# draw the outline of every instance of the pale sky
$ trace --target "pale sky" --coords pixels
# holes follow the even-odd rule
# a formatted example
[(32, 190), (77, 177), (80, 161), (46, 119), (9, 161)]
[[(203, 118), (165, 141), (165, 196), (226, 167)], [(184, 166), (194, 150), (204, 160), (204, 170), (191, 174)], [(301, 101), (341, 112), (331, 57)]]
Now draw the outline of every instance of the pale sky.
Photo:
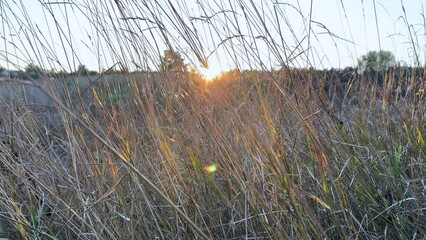
[[(167, 41), (184, 55), (187, 62), (202, 70), (201, 65), (191, 48), (197, 50), (201, 56), (208, 57), (209, 70), (203, 70), (208, 76), (237, 67), (244, 69), (278, 68), (283, 61), (293, 67), (340, 68), (355, 66), (358, 58), (370, 50), (385, 50), (392, 51), (398, 59), (410, 64), (415, 63), (416, 53), (421, 65), (425, 65), (426, 47), (426, 23), (424, 15), (425, 4), (420, 0), (380, 0), (313, 0), (312, 17), (310, 13), (311, 1), (307, 0), (232, 0), (228, 1), (198, 0), (186, 1), (182, 0), (138, 1), (138, 5), (124, 4), (125, 15), (133, 20), (124, 21), (113, 1), (89, 0), (70, 1), (0, 0), (1, 21), (0, 32), (0, 65), (12, 69), (25, 66), (31, 61), (46, 68), (73, 70), (81, 63), (94, 70), (108, 69), (117, 62), (123, 62), (132, 69), (139, 67), (154, 69), (167, 45)], [(190, 28), (185, 29), (175, 16), (174, 11), (178, 12), (181, 21)], [(162, 35), (158, 27), (159, 22), (167, 31), (167, 35)], [(309, 22), (310, 18), (312, 31), (308, 37)], [(191, 36), (199, 36), (196, 40), (187, 38)], [(375, 16), (374, 3), (376, 7), (377, 25)], [(206, 16), (210, 17), (207, 23)]]

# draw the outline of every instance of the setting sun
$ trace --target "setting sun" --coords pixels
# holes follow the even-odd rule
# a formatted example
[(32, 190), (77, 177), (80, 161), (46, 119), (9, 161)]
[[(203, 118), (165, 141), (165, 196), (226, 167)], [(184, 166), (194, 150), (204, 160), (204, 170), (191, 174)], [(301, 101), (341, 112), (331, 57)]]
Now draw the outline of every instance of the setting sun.
[(220, 75), (222, 71), (221, 70), (216, 68), (211, 68), (211, 67), (207, 69), (203, 68), (200, 71), (200, 72), (204, 77), (207, 81), (211, 81), (216, 77)]

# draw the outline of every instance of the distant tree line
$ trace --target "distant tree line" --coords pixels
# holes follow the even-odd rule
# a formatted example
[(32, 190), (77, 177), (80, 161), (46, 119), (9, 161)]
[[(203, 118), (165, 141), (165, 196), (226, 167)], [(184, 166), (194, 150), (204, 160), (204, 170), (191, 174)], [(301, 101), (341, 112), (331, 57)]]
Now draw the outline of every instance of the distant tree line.
[(399, 62), (395, 61), (395, 57), (391, 52), (385, 51), (371, 51), (359, 58), (357, 66), (340, 69), (330, 68), (332, 69), (296, 68), (283, 67), (277, 70), (271, 70), (267, 75), (265, 71), (241, 71), (235, 69), (221, 75), (219, 81), (225, 81), (239, 79), (267, 79), (272, 77), (276, 80), (283, 83), (290, 89), (295, 89), (294, 83), (303, 86), (312, 86), (316, 91), (320, 90), (330, 97), (343, 97), (344, 91), (348, 88), (349, 84), (362, 84), (365, 86), (373, 86), (377, 87), (377, 91), (383, 92), (384, 88), (391, 91), (391, 95), (405, 96), (410, 89), (424, 88), (426, 83), (426, 71), (425, 67), (417, 67), (405, 66)]
[[(335, 92), (343, 92), (349, 83), (364, 81), (366, 83), (376, 84), (379, 87), (387, 86), (394, 90), (398, 89), (399, 93), (403, 95), (408, 91), (408, 82), (415, 87), (419, 84), (424, 84), (426, 77), (426, 72), (424, 67), (418, 67), (404, 66), (399, 62), (395, 61), (394, 55), (388, 51), (370, 51), (365, 55), (361, 56), (356, 67), (347, 67), (343, 69), (317, 70), (312, 68), (308, 69), (291, 69), (287, 67), (277, 70), (270, 70), (278, 80), (283, 80), (280, 78), (290, 77), (297, 80), (300, 84), (303, 81), (311, 81), (312, 86), (317, 89), (322, 88), (326, 93)], [(26, 66), (24, 70), (10, 71), (0, 66), (0, 74), (7, 77), (23, 79), (31, 78), (35, 79), (46, 78), (59, 78), (73, 76), (98, 75), (98, 72), (89, 70), (85, 65), (80, 64), (75, 71), (71, 72), (50, 70), (46, 70), (32, 63)], [(203, 77), (187, 64), (184, 63), (184, 59), (179, 53), (172, 50), (165, 50), (160, 62), (159, 68), (160, 72), (175, 76), (180, 75), (191, 82), (200, 85)], [(234, 69), (216, 78), (216, 81), (222, 81), (233, 80), (256, 76), (264, 79), (268, 79), (267, 71), (241, 71)], [(110, 69), (107, 73), (127, 73), (131, 72), (127, 68), (122, 66), (120, 69)], [(170, 77), (171, 80), (182, 79), (175, 77)]]
[[(43, 77), (48, 78), (57, 78), (73, 76), (90, 75), (97, 75), (100, 74), (96, 71), (90, 70), (84, 65), (80, 64), (75, 71), (69, 72), (63, 70), (59, 71), (54, 69), (50, 70), (45, 69), (33, 63), (29, 63), (23, 70), (9, 70), (5, 68), (0, 66), (0, 76), (21, 79), (39, 79)], [(185, 64), (183, 58), (180, 53), (172, 50), (165, 50), (161, 60), (159, 69), (164, 72), (173, 72), (177, 73), (181, 72), (186, 73), (194, 73), (193, 69), (190, 69), (188, 64)], [(119, 69), (109, 69), (107, 74), (120, 73), (130, 73), (129, 69), (125, 66), (120, 66)], [(102, 71), (105, 72), (106, 70)]]
[(48, 70), (41, 67), (33, 63), (29, 63), (24, 69), (16, 70), (10, 70), (0, 66), (0, 76), (5, 77), (20, 79), (27, 79), (31, 78), (37, 80), (41, 78), (57, 78), (73, 76), (82, 75), (98, 75), (99, 73), (93, 70), (89, 70), (86, 66), (81, 64), (77, 67), (76, 71), (71, 72), (67, 72), (63, 70), (59, 71), (54, 69)]
[(398, 92), (401, 96), (405, 96), (410, 87), (415, 88), (421, 87), (420, 84), (425, 84), (426, 78), (426, 71), (425, 67), (417, 67), (405, 66), (395, 60), (394, 55), (388, 51), (371, 51), (362, 56), (358, 60), (358, 64), (356, 68), (351, 67), (347, 67), (343, 69), (334, 69), (323, 71), (315, 71), (314, 81), (317, 82), (322, 78), (326, 79), (324, 88), (327, 92), (333, 86), (339, 88), (344, 88), (351, 82), (358, 83), (362, 81), (368, 84), (373, 84), (381, 89), (386, 88), (390, 89), (394, 93)]

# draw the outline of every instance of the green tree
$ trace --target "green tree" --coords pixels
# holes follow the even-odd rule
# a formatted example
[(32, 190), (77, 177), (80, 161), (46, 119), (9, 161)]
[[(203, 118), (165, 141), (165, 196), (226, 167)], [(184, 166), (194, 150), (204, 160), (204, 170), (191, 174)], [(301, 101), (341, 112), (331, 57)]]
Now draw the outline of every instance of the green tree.
[(85, 65), (81, 64), (80, 64), (77, 69), (76, 74), (77, 75), (87, 75), (89, 74), (89, 70)]
[(385, 70), (389, 67), (393, 66), (396, 64), (395, 57), (393, 53), (389, 51), (385, 51), (381, 50), (382, 51), (370, 51), (365, 55), (361, 56), (358, 60), (358, 67), (363, 71), (381, 71)]
[(27, 75), (34, 79), (39, 79), (44, 73), (43, 69), (39, 66), (33, 63), (29, 63), (25, 68), (25, 71), (26, 75)]
[(164, 56), (162, 57), (161, 66), (161, 70), (166, 71), (180, 71), (184, 72), (187, 70), (187, 66), (184, 62), (184, 60), (181, 56), (179, 52), (176, 52), (172, 50), (165, 50), (164, 52)]

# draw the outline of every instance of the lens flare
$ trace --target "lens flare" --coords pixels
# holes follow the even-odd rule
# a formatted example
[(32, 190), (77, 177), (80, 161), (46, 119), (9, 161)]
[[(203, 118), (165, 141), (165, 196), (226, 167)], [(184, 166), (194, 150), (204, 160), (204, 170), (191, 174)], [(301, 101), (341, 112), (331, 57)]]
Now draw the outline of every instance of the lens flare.
[(209, 173), (213, 173), (214, 172), (217, 170), (217, 166), (214, 164), (210, 164), (212, 165), (208, 165), (204, 166), (204, 170)]

